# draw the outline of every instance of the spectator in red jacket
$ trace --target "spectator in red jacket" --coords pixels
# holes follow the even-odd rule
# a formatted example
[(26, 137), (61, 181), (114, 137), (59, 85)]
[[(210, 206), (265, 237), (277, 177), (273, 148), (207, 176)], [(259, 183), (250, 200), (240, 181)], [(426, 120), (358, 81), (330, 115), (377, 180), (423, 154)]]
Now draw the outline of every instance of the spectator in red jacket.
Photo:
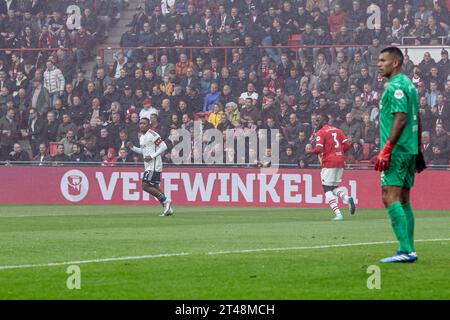
[(345, 25), (347, 13), (343, 11), (342, 11), (341, 7), (339, 3), (337, 3), (334, 9), (328, 18), (328, 21), (330, 32), (333, 38), (335, 37), (336, 33), (340, 31), (340, 28), (344, 25)]
[(118, 159), (117, 160), (116, 152), (114, 148), (109, 148), (108, 151), (107, 155), (103, 157), (102, 167), (103, 166), (114, 166)]
[(81, 69), (82, 64), (87, 57), (89, 56), (90, 52), (90, 48), (92, 44), (92, 39), (91, 35), (87, 33), (85, 27), (81, 26), (76, 36), (75, 37), (75, 45), (74, 52), (76, 57), (76, 61), (77, 69)]

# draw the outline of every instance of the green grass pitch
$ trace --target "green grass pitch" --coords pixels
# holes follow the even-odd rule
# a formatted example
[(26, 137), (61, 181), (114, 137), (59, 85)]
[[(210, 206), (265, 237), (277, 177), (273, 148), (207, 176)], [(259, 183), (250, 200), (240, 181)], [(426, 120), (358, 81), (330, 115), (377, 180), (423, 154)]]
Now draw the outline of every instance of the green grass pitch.
[[(450, 263), (450, 212), (424, 211), (416, 212), (416, 243), (419, 259), (415, 264), (380, 264), (378, 259), (391, 255), (397, 248), (388, 217), (384, 210), (359, 210), (353, 217), (344, 209), (345, 221), (333, 222), (330, 210), (323, 209), (207, 207), (175, 207), (177, 213), (171, 217), (158, 217), (161, 207), (109, 206), (59, 206), (1, 205), (0, 210), (0, 299), (281, 299), (285, 300), (316, 299), (450, 299), (449, 267)], [(69, 290), (66, 285), (69, 265), (80, 266), (81, 289)], [(366, 286), (370, 275), (367, 269), (373, 265), (380, 267), (381, 288), (371, 290)]]

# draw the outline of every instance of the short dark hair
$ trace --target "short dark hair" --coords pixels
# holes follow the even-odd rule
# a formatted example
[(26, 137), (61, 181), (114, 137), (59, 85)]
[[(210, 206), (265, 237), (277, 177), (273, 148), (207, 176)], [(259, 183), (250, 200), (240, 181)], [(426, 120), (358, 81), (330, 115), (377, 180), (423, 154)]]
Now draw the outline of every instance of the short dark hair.
[(150, 122), (149, 118), (145, 117), (141, 117), (143, 118), (140, 118), (140, 120), (144, 120), (148, 122), (146, 123), (150, 123)]
[(388, 53), (394, 55), (394, 57), (398, 59), (400, 63), (400, 66), (402, 66), (404, 58), (404, 56), (401, 50), (397, 47), (388, 47), (384, 49), (380, 52), (380, 54), (384, 53)]
[(326, 114), (320, 114), (321, 119), (325, 120), (326, 123), (330, 122), (329, 121), (329, 116)]

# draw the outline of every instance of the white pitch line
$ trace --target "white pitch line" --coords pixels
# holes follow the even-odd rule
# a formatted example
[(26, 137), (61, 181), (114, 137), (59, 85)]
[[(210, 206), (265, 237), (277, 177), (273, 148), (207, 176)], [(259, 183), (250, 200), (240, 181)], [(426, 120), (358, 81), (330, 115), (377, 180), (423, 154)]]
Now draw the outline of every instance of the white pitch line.
[[(260, 252), (283, 251), (298, 250), (322, 249), (358, 246), (364, 246), (384, 244), (388, 244), (397, 243), (397, 241), (383, 241), (381, 242), (373, 242), (353, 243), (345, 244), (325, 245), (321, 245), (305, 247), (298, 247), (276, 248), (266, 248), (254, 249), (240, 250), (224, 251), (208, 252), (207, 255), (231, 254), (247, 253)], [(446, 238), (442, 239), (433, 239), (415, 240), (415, 242), (431, 242), (446, 241), (450, 241), (450, 238)]]
[[(136, 256), (120, 257), (86, 260), (63, 262), (58, 262), (39, 264), (13, 265), (7, 266), (0, 266), (0, 270), (5, 270), (29, 268), (49, 267), (58, 266), (83, 264), (108, 262), (123, 261), (138, 260), (159, 258), (166, 257), (173, 257), (194, 255), (194, 253), (169, 253), (167, 254), (159, 254)], [(324, 249), (333, 248), (376, 245), (397, 243), (397, 241), (385, 241), (381, 242), (373, 242), (353, 243), (345, 244), (325, 245), (321, 245), (305, 247), (270, 248), (249, 249), (228, 251), (223, 251), (207, 252), (206, 255), (236, 254), (243, 253), (266, 252), (297, 250)], [(450, 238), (444, 238), (442, 239), (431, 239), (415, 240), (415, 242), (429, 242), (450, 241)]]
[(159, 254), (138, 256), (118, 257), (98, 259), (63, 262), (40, 264), (15, 265), (9, 266), (0, 266), (0, 270), (20, 269), (25, 268), (51, 267), (55, 266), (74, 265), (81, 264), (96, 263), (118, 261), (125, 261), (134, 260), (151, 259), (164, 257), (183, 256), (191, 255), (188, 253), (172, 253), (170, 254)]

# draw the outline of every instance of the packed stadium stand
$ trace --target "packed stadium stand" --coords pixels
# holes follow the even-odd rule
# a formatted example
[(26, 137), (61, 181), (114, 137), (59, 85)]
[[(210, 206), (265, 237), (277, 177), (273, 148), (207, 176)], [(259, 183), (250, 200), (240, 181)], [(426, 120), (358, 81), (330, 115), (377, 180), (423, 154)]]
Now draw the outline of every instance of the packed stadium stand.
[[(342, 129), (353, 145), (347, 153), (347, 163), (369, 165), (379, 150), (379, 103), (386, 81), (377, 72), (378, 53), (386, 46), (393, 45), (425, 48), (419, 62), (409, 58), (407, 48), (403, 71), (412, 79), (420, 94), (420, 113), (423, 125), (423, 151), (429, 165), (448, 165), (450, 153), (450, 66), (449, 53), (450, 1), (417, 0), (403, 1), (373, 0), (336, 1), (316, 0), (279, 1), (267, 0), (150, 0), (142, 1), (128, 0), (0, 0), (0, 161), (9, 165), (19, 161), (32, 161), (36, 163), (95, 162), (104, 165), (141, 163), (142, 158), (127, 148), (127, 141), (139, 142), (139, 117), (149, 117), (153, 127), (170, 146), (164, 157), (165, 162), (172, 163), (172, 149), (181, 141), (177, 129), (187, 129), (194, 137), (194, 122), (204, 129), (233, 130), (237, 137), (245, 138), (261, 129), (278, 129), (277, 139), (281, 164), (305, 168), (319, 163), (317, 156), (306, 153), (314, 145), (315, 117), (322, 113), (329, 114), (332, 124)], [(225, 145), (223, 159), (231, 158), (233, 163), (248, 163), (248, 154), (243, 158), (236, 158), (236, 146)], [(427, 46), (439, 51), (439, 59), (433, 58)], [(377, 7), (384, 14), (377, 18)]]

